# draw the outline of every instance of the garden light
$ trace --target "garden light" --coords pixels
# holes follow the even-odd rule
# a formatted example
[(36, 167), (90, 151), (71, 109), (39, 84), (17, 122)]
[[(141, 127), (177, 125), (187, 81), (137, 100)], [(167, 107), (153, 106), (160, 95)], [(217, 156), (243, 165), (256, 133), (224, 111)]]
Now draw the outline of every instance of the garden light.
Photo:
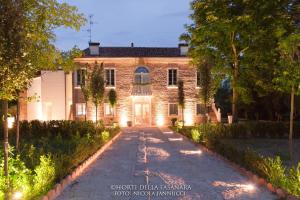
[(253, 191), (255, 188), (256, 187), (252, 184), (247, 184), (246, 186), (245, 184), (245, 189), (249, 191)]
[(184, 139), (180, 138), (168, 138), (169, 141), (182, 141)]
[(186, 150), (180, 150), (180, 153), (188, 155), (198, 155), (202, 154), (202, 151), (200, 150), (196, 150), (194, 151), (190, 150), (192, 151)]
[(14, 122), (15, 122), (15, 118), (13, 117), (9, 117), (7, 118), (8, 128), (13, 128)]
[(14, 193), (13, 198), (14, 200), (18, 200), (22, 198), (23, 195), (22, 192), (18, 191)]

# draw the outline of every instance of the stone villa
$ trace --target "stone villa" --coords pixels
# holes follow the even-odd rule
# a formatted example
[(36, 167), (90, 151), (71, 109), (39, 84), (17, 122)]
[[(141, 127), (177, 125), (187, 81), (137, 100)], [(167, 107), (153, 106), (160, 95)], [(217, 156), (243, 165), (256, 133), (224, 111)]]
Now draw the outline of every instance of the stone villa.
[[(21, 105), (21, 118), (28, 120), (83, 120), (86, 116), (88, 120), (95, 120), (95, 107), (90, 101), (86, 106), (80, 87), (84, 80), (83, 75), (86, 69), (91, 69), (97, 63), (103, 63), (105, 74), (106, 86), (106, 90), (115, 89), (118, 97), (116, 108), (112, 109), (106, 98), (99, 107), (98, 112), (98, 118), (102, 120), (107, 124), (116, 121), (122, 126), (127, 126), (128, 122), (131, 122), (133, 126), (161, 126), (170, 124), (172, 118), (182, 119), (180, 107), (178, 106), (177, 87), (178, 80), (184, 80), (185, 100), (184, 117), (186, 125), (192, 125), (195, 123), (201, 123), (204, 112), (204, 108), (199, 99), (199, 81), (201, 78), (195, 67), (190, 64), (190, 59), (186, 56), (188, 49), (188, 45), (182, 44), (174, 48), (159, 48), (135, 47), (132, 43), (130, 47), (103, 47), (98, 43), (90, 43), (88, 48), (84, 50), (84, 56), (76, 59), (76, 62), (89, 67), (84, 67), (72, 73), (66, 73), (62, 71), (42, 71), (41, 76), (34, 79), (31, 87), (23, 94), (28, 97), (33, 95), (38, 96), (37, 100), (28, 102), (23, 101)], [(209, 114), (212, 120), (216, 121), (220, 120), (220, 111), (212, 104)]]

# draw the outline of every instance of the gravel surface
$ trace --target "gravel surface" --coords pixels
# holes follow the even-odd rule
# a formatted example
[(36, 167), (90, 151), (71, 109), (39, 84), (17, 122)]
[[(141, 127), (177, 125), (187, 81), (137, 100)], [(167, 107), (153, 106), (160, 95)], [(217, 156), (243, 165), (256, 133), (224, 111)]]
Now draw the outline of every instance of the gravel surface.
[(228, 164), (221, 160), (200, 150), (184, 138), (177, 134), (167, 129), (149, 128), (133, 128), (129, 129), (123, 129), (123, 133), (113, 145), (87, 169), (81, 177), (71, 185), (67, 187), (57, 199), (62, 200), (147, 200), (171, 200), (176, 199), (184, 200), (199, 199), (208, 200), (239, 199), (243, 200), (258, 199), (262, 200), (277, 199), (275, 195), (271, 194), (267, 189), (255, 185), (245, 177), (240, 174)]

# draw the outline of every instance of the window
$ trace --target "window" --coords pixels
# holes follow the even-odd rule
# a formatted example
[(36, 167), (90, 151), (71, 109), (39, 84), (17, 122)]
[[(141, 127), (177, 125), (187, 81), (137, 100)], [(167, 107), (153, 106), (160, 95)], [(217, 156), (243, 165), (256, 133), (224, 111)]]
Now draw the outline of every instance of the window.
[(200, 87), (201, 85), (201, 75), (199, 70), (197, 70), (196, 76), (196, 80), (197, 84), (196, 82), (197, 85), (195, 86)]
[(115, 87), (115, 70), (113, 69), (105, 69), (105, 75), (106, 87)]
[(112, 106), (108, 103), (104, 103), (104, 112), (105, 116), (112, 116), (114, 114), (114, 110)]
[(138, 67), (135, 71), (135, 78), (134, 83), (137, 84), (149, 84), (150, 82), (149, 70), (145, 67)]
[(196, 107), (196, 113), (197, 115), (201, 115), (205, 114), (205, 106), (202, 104), (197, 104)]
[(78, 69), (76, 75), (77, 73), (77, 84), (76, 82), (77, 86), (85, 85), (86, 70), (84, 69)]
[(170, 104), (169, 105), (169, 116), (176, 115), (178, 115), (178, 104), (172, 104), (174, 103)]
[(176, 86), (177, 84), (177, 69), (169, 69), (168, 72), (168, 85), (171, 86)]
[(78, 116), (82, 116), (86, 114), (86, 104), (84, 103), (77, 103), (76, 106), (76, 115)]

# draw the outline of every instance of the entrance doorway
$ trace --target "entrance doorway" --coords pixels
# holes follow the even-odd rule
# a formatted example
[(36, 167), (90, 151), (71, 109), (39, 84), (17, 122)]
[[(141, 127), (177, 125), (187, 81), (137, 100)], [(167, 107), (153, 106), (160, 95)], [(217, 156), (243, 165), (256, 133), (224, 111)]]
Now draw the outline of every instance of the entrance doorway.
[(135, 103), (134, 106), (134, 111), (135, 109), (134, 116), (134, 121), (136, 126), (149, 126), (150, 124), (150, 104), (148, 103)]

